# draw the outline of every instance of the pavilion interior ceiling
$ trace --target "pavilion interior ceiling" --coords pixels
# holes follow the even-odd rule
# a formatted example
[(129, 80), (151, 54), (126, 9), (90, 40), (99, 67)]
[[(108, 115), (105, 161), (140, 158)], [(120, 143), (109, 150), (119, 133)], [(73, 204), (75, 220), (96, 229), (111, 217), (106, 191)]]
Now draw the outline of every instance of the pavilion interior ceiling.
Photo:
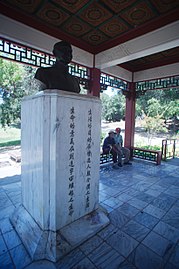
[[(152, 31), (156, 30), (179, 19), (179, 0), (103, 0), (67, 0), (30, 0), (26, 1), (18, 0), (1, 0), (1, 10), (4, 15), (9, 17), (57, 38), (68, 41), (73, 45), (91, 53), (96, 54), (128, 41)], [(150, 68), (179, 62), (179, 46), (171, 49), (159, 52), (146, 57), (140, 58), (121, 64), (120, 66), (130, 71), (134, 72)]]

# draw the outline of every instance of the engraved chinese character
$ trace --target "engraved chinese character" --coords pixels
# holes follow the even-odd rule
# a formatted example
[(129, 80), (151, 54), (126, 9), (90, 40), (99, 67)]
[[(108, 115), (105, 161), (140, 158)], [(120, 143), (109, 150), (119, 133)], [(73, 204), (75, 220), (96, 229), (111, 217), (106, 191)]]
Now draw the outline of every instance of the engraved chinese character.
[(74, 175), (72, 175), (69, 177), (69, 181), (73, 181), (74, 179)]
[(69, 184), (69, 189), (73, 189), (74, 187), (74, 183), (73, 182)]

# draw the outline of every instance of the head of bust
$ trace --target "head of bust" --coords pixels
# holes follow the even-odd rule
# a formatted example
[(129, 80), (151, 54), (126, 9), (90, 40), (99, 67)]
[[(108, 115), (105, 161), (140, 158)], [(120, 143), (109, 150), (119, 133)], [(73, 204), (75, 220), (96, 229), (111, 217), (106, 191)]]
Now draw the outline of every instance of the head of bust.
[(72, 49), (71, 44), (65, 41), (62, 41), (55, 43), (53, 49), (53, 53), (56, 58), (57, 61), (63, 63), (64, 65), (68, 65), (71, 62), (72, 58)]

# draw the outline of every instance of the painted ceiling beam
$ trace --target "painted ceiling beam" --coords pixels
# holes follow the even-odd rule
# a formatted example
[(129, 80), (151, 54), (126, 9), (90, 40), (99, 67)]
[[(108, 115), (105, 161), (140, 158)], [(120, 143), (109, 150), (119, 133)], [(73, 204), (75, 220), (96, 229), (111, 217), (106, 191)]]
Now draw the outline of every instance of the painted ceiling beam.
[(120, 45), (107, 50), (100, 53), (96, 55), (95, 60), (95, 67), (101, 69), (116, 65), (133, 60), (166, 50), (179, 46), (179, 20), (166, 26), (149, 33), (126, 42)]

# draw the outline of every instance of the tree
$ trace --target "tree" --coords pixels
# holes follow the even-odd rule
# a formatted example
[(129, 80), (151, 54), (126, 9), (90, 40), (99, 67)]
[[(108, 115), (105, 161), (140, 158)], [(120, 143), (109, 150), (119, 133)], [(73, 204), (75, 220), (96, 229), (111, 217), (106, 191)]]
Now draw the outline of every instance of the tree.
[(151, 142), (151, 140), (154, 134), (162, 132), (166, 132), (167, 130), (165, 126), (163, 116), (165, 112), (164, 107), (165, 106), (161, 105), (160, 101), (154, 98), (151, 98), (151, 99), (147, 101), (147, 106), (146, 111), (147, 111), (146, 115), (144, 112), (143, 126), (146, 130), (148, 137), (149, 145)]
[(113, 121), (119, 121), (124, 117), (125, 105), (125, 98), (119, 91), (119, 93), (112, 96), (109, 96), (105, 93), (104, 92), (101, 96), (102, 104), (102, 119), (103, 119), (110, 122)]
[(173, 119), (173, 125), (172, 130), (177, 133), (178, 128), (176, 124), (178, 122), (177, 118), (179, 114), (179, 89), (168, 89), (166, 90), (155, 90), (147, 91), (145, 95), (137, 99), (136, 106), (136, 116), (141, 116), (145, 115), (148, 117), (154, 117), (155, 121), (159, 120), (159, 115), (161, 120), (165, 122), (169, 119)]
[(2, 97), (3, 101), (0, 107), (0, 122), (2, 127), (9, 126), (13, 123), (20, 122), (21, 106), (21, 101), (23, 97), (30, 94), (34, 91), (32, 86), (34, 74), (35, 70), (29, 66), (25, 66), (6, 60), (0, 59), (0, 94)]
[(157, 133), (163, 132), (167, 132), (167, 130), (165, 126), (164, 125), (164, 121), (161, 117), (160, 115), (157, 115), (153, 117), (151, 117), (147, 115), (144, 116), (144, 117), (142, 126), (144, 127), (147, 133), (149, 145), (151, 144), (152, 137)]

